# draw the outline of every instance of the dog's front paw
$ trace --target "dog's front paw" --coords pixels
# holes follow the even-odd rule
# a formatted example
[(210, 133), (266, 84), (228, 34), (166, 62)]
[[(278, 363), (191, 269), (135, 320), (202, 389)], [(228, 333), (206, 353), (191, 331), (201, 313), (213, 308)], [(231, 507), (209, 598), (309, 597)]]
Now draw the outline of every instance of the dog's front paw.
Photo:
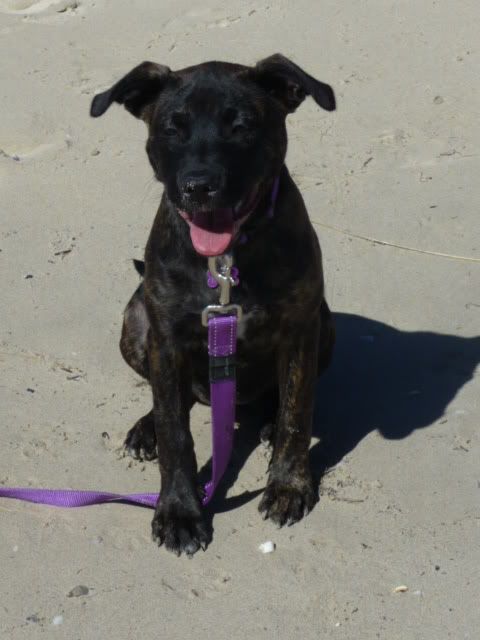
[(264, 519), (269, 518), (280, 527), (286, 524), (289, 526), (300, 520), (311, 511), (318, 500), (318, 494), (314, 487), (312, 480), (310, 479), (298, 487), (291, 484), (281, 482), (277, 480), (273, 480), (268, 483), (259, 506), (259, 510), (263, 515)]
[(168, 550), (172, 551), (178, 556), (184, 553), (191, 557), (195, 553), (201, 548), (205, 551), (211, 539), (211, 532), (205, 521), (202, 513), (198, 514), (187, 514), (183, 508), (181, 513), (171, 507), (159, 505), (152, 522), (152, 538), (160, 546), (163, 544)]
[(130, 429), (125, 440), (124, 445), (126, 452), (135, 459), (142, 460), (154, 460), (157, 456), (157, 444), (152, 413), (151, 412), (137, 421), (135, 425)]

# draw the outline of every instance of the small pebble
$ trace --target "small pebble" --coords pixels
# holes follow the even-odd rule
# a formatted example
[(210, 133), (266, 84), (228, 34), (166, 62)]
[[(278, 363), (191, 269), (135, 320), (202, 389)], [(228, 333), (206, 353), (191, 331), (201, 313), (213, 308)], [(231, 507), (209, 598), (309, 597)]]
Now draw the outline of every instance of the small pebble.
[(441, 104), (445, 101), (444, 100), (442, 96), (436, 96), (433, 101), (435, 105), (436, 104)]
[(56, 626), (63, 624), (64, 619), (62, 615), (58, 615), (54, 617), (52, 621), (52, 624)]
[(272, 553), (275, 549), (275, 544), (271, 541), (267, 541), (265, 542), (260, 544), (258, 548), (261, 552), (265, 554)]
[(14, 553), (18, 552), (19, 547), (17, 546), (19, 545), (15, 545), (13, 548), (13, 552), (16, 552)]
[(79, 585), (75, 587), (67, 594), (67, 597), (71, 598), (72, 597), (78, 597), (86, 595), (89, 593), (89, 588), (83, 585)]
[(24, 279), (32, 279), (34, 276), (31, 274), (26, 274), (24, 277)]
[(39, 623), (41, 619), (40, 618), (37, 613), (25, 617), (27, 622)]
[(90, 155), (93, 156), (98, 156), (100, 154), (100, 150), (97, 148), (96, 148), (92, 150)]
[(408, 591), (408, 586), (404, 585), (399, 585), (401, 586), (397, 586), (393, 591), (395, 593), (403, 593)]

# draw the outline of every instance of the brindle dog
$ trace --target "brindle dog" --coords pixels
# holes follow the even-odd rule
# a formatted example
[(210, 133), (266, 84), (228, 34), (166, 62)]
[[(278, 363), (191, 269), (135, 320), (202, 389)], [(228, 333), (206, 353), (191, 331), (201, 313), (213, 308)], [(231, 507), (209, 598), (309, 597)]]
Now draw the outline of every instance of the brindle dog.
[[(211, 532), (203, 513), (189, 414), (194, 402), (209, 402), (209, 368), (206, 331), (199, 316), (207, 305), (218, 303), (218, 293), (206, 284), (207, 256), (232, 251), (241, 283), (232, 290), (232, 302), (242, 306), (245, 320), (240, 323), (237, 356), (237, 401), (239, 405), (261, 399), (270, 410), (273, 449), (268, 482), (258, 509), (280, 526), (296, 522), (312, 509), (318, 498), (308, 459), (316, 377), (328, 365), (334, 342), (334, 327), (324, 295), (321, 251), (302, 198), (284, 163), (287, 146), (286, 119), (309, 95), (327, 112), (336, 109), (333, 88), (313, 78), (279, 53), (263, 60), (253, 67), (213, 61), (177, 71), (148, 61), (139, 65), (108, 90), (94, 97), (90, 115), (99, 117), (116, 101), (148, 125), (147, 153), (157, 179), (164, 184), (164, 191), (145, 251), (144, 278), (126, 308), (120, 347), (126, 362), (152, 385), (153, 409), (130, 429), (125, 444), (132, 456), (160, 460), (161, 492), (152, 525), (154, 539), (174, 552), (192, 554), (210, 542)], [(279, 177), (279, 189), (272, 217), (267, 215), (275, 178)]]

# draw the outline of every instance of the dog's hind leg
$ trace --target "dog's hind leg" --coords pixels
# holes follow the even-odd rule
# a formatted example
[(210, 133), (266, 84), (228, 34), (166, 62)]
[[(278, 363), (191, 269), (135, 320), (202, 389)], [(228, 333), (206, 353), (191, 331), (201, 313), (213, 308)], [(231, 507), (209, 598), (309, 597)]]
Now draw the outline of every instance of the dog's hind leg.
[[(120, 350), (125, 360), (134, 371), (144, 378), (149, 379), (147, 348), (147, 339), (150, 326), (145, 306), (143, 287), (143, 282), (134, 293), (125, 310), (120, 345)], [(152, 410), (150, 412), (138, 420), (128, 433), (124, 445), (128, 454), (137, 459), (146, 460), (154, 460), (157, 456), (157, 447)]]
[(137, 373), (144, 378), (149, 379), (147, 347), (147, 339), (150, 325), (145, 305), (144, 296), (144, 284), (140, 284), (127, 305), (124, 312), (124, 318), (120, 343), (120, 350), (124, 359), (131, 368)]

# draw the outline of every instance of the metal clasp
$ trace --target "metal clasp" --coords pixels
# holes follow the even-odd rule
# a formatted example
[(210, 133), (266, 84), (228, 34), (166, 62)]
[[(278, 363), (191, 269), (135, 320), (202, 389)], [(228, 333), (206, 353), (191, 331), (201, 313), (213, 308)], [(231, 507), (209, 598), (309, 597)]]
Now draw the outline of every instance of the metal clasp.
[[(236, 304), (230, 304), (230, 297), (231, 287), (236, 284), (231, 274), (233, 263), (233, 258), (231, 254), (225, 254), (221, 256), (213, 256), (208, 258), (208, 264), (209, 272), (219, 285), (220, 294), (219, 299), (219, 305), (210, 305), (205, 308), (202, 313), (202, 324), (208, 327), (208, 318), (210, 314), (218, 313), (223, 315), (228, 314), (232, 311), (236, 312), (238, 322), (242, 319), (242, 308)], [(216, 267), (219, 262), (219, 268)]]
[[(235, 284), (234, 280), (231, 275), (231, 271), (233, 264), (233, 258), (231, 254), (226, 254), (221, 256), (208, 258), (208, 264), (209, 272), (219, 285), (220, 291), (220, 297), (219, 301), (221, 305), (227, 305), (230, 301), (230, 294), (231, 286)], [(220, 264), (220, 269), (217, 268), (217, 259)]]

